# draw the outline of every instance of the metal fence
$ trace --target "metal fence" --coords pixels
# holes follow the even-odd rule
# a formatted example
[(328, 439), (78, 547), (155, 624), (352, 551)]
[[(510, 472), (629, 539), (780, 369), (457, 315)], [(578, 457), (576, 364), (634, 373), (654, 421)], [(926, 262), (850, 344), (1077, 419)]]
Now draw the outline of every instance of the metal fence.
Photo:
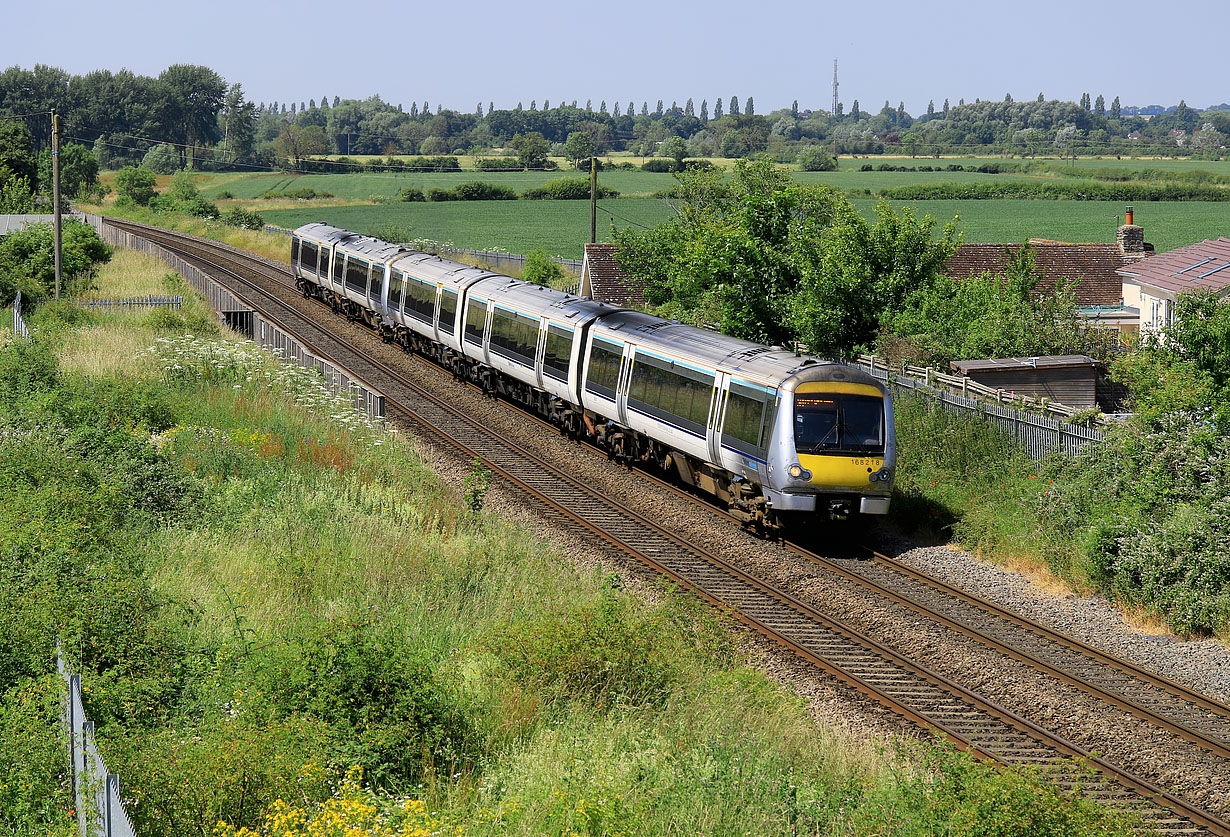
[(74, 305), (91, 310), (118, 311), (124, 312), (154, 308), (181, 309), (183, 301), (183, 295), (148, 295), (128, 298), (87, 298), (74, 300)]
[(1104, 435), (1099, 429), (1029, 412), (1007, 405), (962, 395), (932, 386), (909, 375), (900, 375), (883, 368), (861, 364), (857, 365), (887, 384), (893, 398), (923, 397), (938, 403), (944, 411), (963, 416), (976, 416), (997, 426), (1026, 449), (1034, 460), (1039, 462), (1056, 453), (1074, 457), (1090, 445), (1103, 443)]
[(364, 411), (374, 418), (383, 418), (385, 414), (385, 396), (346, 371), (313, 354), (293, 337), (283, 332), (206, 273), (153, 242), (102, 222), (97, 227), (105, 241), (113, 245), (147, 253), (165, 261), (191, 285), (202, 293), (227, 325), (268, 349), (284, 351), (286, 358), (302, 366), (319, 370), (332, 391), (353, 401), (356, 408)]
[(18, 290), (14, 301), (13, 314), (13, 330), (16, 335), (29, 340), (29, 330), (25, 322), (21, 312), (21, 301), (22, 297), (20, 289)]
[(119, 788), (118, 775), (109, 772), (96, 747), (94, 724), (87, 719), (83, 708), (80, 675), (72, 674), (57, 648), (57, 670), (68, 688), (62, 716), (64, 727), (68, 734), (68, 754), (70, 762), (70, 774), (80, 834), (84, 837), (137, 837), (127, 814)]

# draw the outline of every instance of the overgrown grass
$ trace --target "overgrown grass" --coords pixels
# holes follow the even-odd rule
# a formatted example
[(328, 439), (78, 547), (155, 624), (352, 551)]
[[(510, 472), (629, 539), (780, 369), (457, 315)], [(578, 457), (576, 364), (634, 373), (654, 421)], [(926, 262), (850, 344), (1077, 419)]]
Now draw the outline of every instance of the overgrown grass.
[[(800, 700), (741, 664), (743, 654), (712, 612), (665, 586), (649, 599), (630, 595), (599, 571), (577, 567), (556, 549), (481, 512), (483, 493), (476, 478), (467, 505), (401, 442), (320, 396), (308, 373), (291, 371), (227, 341), (169, 335), (150, 324), (97, 318), (84, 332), (46, 321), (43, 341), (0, 348), (0, 551), (13, 558), (0, 565), (0, 688), (5, 694), (0, 744), (0, 827), (15, 834), (63, 831), (71, 826), (50, 714), (54, 709), (51, 650), (57, 632), (85, 681), (87, 704), (110, 767), (121, 775), (141, 834), (294, 833), (307, 821), (363, 824), (364, 834), (411, 833), (425, 823), (457, 833), (881, 833), (909, 822), (917, 832), (941, 823), (972, 834), (983, 812), (1011, 803), (1009, 825), (1035, 822), (1039, 812), (1069, 812), (1031, 834), (1128, 833), (1129, 826), (1036, 780), (999, 777), (956, 756), (898, 756), (814, 723)], [(133, 365), (119, 357), (130, 343), (113, 340), (108, 363), (87, 367), (72, 346), (84, 338), (103, 341), (107, 326), (141, 334), (159, 349)]]

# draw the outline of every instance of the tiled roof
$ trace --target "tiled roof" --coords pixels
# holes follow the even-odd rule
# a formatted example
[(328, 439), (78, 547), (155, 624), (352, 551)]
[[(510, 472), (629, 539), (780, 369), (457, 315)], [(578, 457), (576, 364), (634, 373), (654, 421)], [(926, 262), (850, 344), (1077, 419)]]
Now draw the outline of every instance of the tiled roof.
[(1119, 273), (1126, 281), (1149, 286), (1176, 293), (1206, 289), (1220, 291), (1230, 288), (1230, 238), (1220, 237), (1215, 240), (1207, 240), (1155, 255), (1143, 261), (1121, 268)]
[[(1075, 244), (1031, 239), (1035, 265), (1044, 274), (1035, 291), (1041, 294), (1053, 290), (1058, 279), (1081, 279), (1073, 291), (1078, 305), (1114, 305), (1122, 299), (1122, 278), (1116, 271), (1128, 263), (1117, 244), (1099, 243)], [(1004, 273), (1006, 252), (1017, 253), (1023, 245), (1010, 243), (1006, 244), (962, 244), (946, 264), (947, 275), (959, 280), (987, 272), (997, 275)]]
[(617, 245), (608, 243), (586, 243), (585, 247), (583, 272), (588, 270), (589, 288), (592, 298), (620, 306), (645, 307), (645, 300), (641, 289), (633, 283), (615, 260)]

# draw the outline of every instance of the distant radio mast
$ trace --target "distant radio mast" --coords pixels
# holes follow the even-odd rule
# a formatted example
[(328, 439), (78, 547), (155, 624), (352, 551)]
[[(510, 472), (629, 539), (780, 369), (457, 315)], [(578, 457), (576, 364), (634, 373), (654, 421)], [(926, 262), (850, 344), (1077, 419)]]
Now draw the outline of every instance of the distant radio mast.
[(831, 112), (833, 116), (837, 116), (839, 105), (839, 97), (838, 90), (839, 86), (838, 79), (838, 61), (835, 57), (833, 64), (832, 100), (832, 107)]

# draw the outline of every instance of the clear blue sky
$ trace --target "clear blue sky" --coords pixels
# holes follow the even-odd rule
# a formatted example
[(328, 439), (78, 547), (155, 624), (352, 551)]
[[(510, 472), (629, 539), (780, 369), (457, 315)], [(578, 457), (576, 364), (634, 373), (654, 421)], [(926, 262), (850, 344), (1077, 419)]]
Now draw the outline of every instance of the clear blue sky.
[(848, 111), (855, 98), (864, 110), (878, 111), (886, 99), (918, 116), (930, 101), (1016, 98), (1078, 99), (1083, 92), (1132, 105), (1187, 103), (1195, 108), (1230, 101), (1230, 80), (1214, 34), (1224, 21), (1225, 4), (1202, 0), (1176, 4), (1039, 0), (1026, 4), (859, 3), (799, 0), (735, 3), (494, 3), (489, 0), (425, 3), (324, 2), (313, 0), (273, 4), (256, 1), (90, 3), (68, 0), (51, 7), (26, 0), (13, 0), (4, 11), (7, 37), (0, 66), (50, 64), (75, 74), (122, 67), (152, 77), (173, 63), (205, 64), (242, 87), (253, 101), (297, 102), (336, 96), (361, 99), (376, 93), (392, 103), (424, 102), (471, 112), (479, 101), (505, 107), (566, 101), (649, 104), (709, 100), (754, 97), (757, 113), (788, 106), (829, 108), (834, 58), (839, 61), (840, 97)]

